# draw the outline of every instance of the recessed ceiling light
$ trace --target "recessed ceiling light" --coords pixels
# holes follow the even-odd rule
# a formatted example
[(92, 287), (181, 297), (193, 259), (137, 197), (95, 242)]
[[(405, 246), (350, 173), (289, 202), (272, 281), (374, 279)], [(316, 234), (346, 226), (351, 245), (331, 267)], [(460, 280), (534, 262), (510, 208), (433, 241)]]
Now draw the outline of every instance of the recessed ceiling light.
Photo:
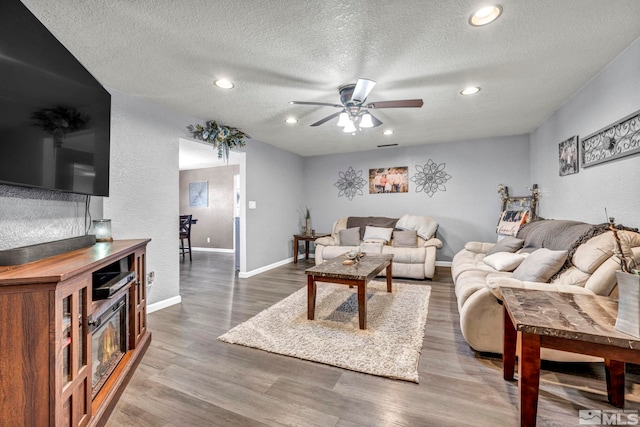
[(231, 81), (224, 79), (219, 79), (214, 82), (216, 86), (225, 89), (230, 89), (234, 87), (234, 85)]
[(298, 123), (298, 120), (296, 118), (290, 117), (286, 119), (285, 122), (289, 124), (293, 124)]
[(460, 94), (465, 95), (470, 95), (478, 93), (480, 91), (480, 87), (468, 87), (466, 88), (460, 92)]
[(390, 135), (394, 134), (394, 131), (389, 129), (386, 130), (381, 133), (384, 135)]
[(481, 8), (472, 14), (469, 20), (470, 25), (475, 26), (483, 26), (488, 24), (494, 21), (501, 15), (502, 11), (502, 7), (499, 5), (492, 5)]

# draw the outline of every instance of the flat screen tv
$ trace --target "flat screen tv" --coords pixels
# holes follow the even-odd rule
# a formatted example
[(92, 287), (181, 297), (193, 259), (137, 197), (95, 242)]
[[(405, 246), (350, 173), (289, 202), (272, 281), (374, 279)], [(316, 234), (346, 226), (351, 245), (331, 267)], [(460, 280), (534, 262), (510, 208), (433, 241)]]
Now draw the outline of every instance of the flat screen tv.
[(0, 183), (91, 195), (109, 196), (109, 167), (111, 95), (19, 0), (0, 0)]

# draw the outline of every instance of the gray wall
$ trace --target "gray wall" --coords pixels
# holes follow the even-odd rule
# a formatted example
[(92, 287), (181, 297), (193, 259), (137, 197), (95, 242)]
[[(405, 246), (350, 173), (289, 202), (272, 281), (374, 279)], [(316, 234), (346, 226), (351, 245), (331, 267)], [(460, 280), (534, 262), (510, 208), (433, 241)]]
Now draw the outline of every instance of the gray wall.
[(604, 209), (606, 207), (610, 216), (615, 216), (616, 221), (634, 227), (640, 227), (640, 156), (629, 157), (579, 170), (577, 174), (560, 177), (558, 173), (558, 143), (574, 135), (584, 137), (605, 127), (640, 109), (640, 39), (638, 39), (605, 68), (539, 127), (531, 134), (531, 179), (540, 185), (542, 195), (540, 214), (544, 217), (562, 219), (574, 219), (594, 223), (600, 223), (606, 220)]
[[(438, 251), (437, 260), (450, 261), (455, 253), (463, 247), (464, 243), (471, 240), (492, 241), (496, 240), (495, 229), (500, 211), (500, 200), (496, 189), (499, 182), (509, 186), (513, 195), (526, 195), (529, 182), (529, 149), (528, 134), (403, 148), (385, 148), (358, 153), (311, 157), (305, 159), (305, 181), (306, 204), (310, 207), (313, 225), (317, 231), (329, 232), (335, 219), (346, 216), (378, 216), (399, 217), (404, 214), (425, 215), (434, 218), (440, 225), (438, 236), (444, 243), (444, 248)], [(409, 193), (383, 194), (368, 194), (368, 185), (363, 188), (363, 195), (354, 197), (351, 201), (346, 197), (338, 197), (339, 190), (333, 185), (339, 178), (339, 172), (345, 172), (350, 165), (356, 171), (363, 171), (363, 178), (368, 179), (369, 168), (408, 166), (410, 178), (416, 174), (416, 165), (424, 166), (430, 158), (435, 163), (446, 163), (445, 170), (452, 178), (445, 183), (446, 191), (438, 191), (431, 198), (424, 192), (416, 193), (416, 183), (409, 181)]]
[[(233, 249), (234, 205), (234, 175), (239, 174), (239, 165), (230, 165), (228, 166), (187, 170), (180, 171), (179, 195), (180, 199), (179, 210), (180, 214), (191, 214), (199, 221), (192, 227), (191, 236), (192, 246), (203, 248), (210, 248)], [(208, 207), (189, 207), (189, 182), (208, 181)], [(211, 242), (206, 242), (209, 237)]]
[(111, 89), (112, 99), (110, 197), (104, 199), (104, 217), (112, 219), (112, 231), (115, 239), (141, 238), (151, 238), (147, 255), (147, 268), (157, 275), (149, 296), (150, 304), (179, 296), (178, 234), (177, 219), (179, 214), (178, 181), (178, 138), (185, 135), (185, 125), (199, 121), (197, 119), (126, 94)]
[[(156, 280), (149, 296), (149, 302), (152, 303), (179, 296), (178, 248), (178, 138), (185, 135), (185, 126), (199, 120), (111, 89), (112, 98), (111, 149), (110, 163), (110, 196), (106, 198), (93, 197), (91, 210), (93, 218), (110, 218), (112, 222), (112, 231), (114, 239), (151, 238), (147, 258), (148, 270), (156, 272)], [(0, 244), (3, 249), (56, 240), (84, 234), (84, 196), (9, 186), (0, 186)]]
[[(250, 140), (246, 146), (246, 193), (243, 197), (246, 216), (246, 267), (243, 271), (247, 272), (288, 259), (293, 256), (292, 245), (292, 236), (300, 231), (298, 210), (305, 204), (305, 195), (303, 187), (303, 169), (304, 161), (302, 157), (256, 140)], [(249, 201), (255, 201), (258, 209), (248, 209)]]

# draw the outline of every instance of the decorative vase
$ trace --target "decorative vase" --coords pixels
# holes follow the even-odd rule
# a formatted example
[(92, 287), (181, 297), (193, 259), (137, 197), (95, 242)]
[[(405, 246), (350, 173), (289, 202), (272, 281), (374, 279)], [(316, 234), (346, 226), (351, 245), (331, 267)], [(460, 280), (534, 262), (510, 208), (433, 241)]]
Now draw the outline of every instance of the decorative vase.
[(312, 236), (312, 229), (311, 220), (310, 218), (306, 218), (306, 234), (310, 236), (311, 234)]
[(616, 330), (640, 339), (640, 275), (628, 273), (621, 271), (615, 271), (616, 275), (618, 287), (618, 312), (615, 327)]

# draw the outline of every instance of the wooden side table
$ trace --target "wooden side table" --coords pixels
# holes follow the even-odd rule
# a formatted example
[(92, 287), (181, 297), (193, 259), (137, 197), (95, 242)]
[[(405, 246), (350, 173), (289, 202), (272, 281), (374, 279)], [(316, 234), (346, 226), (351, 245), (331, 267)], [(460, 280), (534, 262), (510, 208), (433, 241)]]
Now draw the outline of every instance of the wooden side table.
[(328, 233), (317, 233), (313, 235), (299, 234), (293, 236), (294, 241), (293, 246), (294, 263), (297, 263), (299, 241), (305, 241), (305, 259), (309, 259), (309, 249), (310, 243), (321, 237), (325, 237), (331, 235)]
[(624, 405), (625, 362), (636, 364), (640, 363), (640, 340), (616, 330), (615, 325), (617, 314), (617, 301), (607, 297), (599, 296), (506, 288), (500, 288), (503, 297), (504, 323), (503, 374), (505, 380), (513, 380), (514, 376), (517, 339), (520, 335), (518, 366), (518, 381), (520, 416), (521, 426), (535, 426), (536, 422), (539, 385), (540, 363), (540, 351), (542, 347), (605, 358), (605, 364), (608, 400), (611, 404), (622, 409)]

